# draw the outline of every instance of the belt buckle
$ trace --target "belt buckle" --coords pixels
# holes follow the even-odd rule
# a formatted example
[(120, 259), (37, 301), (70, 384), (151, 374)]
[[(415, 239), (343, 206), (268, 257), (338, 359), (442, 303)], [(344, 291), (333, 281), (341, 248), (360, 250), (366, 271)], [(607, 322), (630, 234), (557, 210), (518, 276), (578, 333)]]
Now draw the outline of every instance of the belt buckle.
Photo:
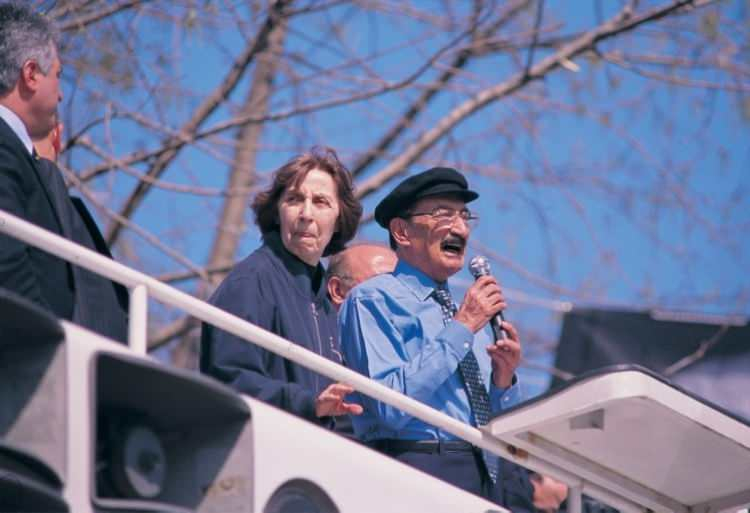
[(456, 453), (462, 452), (461, 444), (454, 440), (441, 440), (439, 445), (441, 454)]

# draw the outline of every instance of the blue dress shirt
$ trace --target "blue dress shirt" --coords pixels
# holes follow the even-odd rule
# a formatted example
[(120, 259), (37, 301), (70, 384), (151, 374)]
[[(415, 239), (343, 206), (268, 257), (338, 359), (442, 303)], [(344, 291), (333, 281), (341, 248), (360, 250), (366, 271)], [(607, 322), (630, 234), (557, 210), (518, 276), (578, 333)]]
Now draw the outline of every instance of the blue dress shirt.
[[(348, 366), (390, 388), (405, 394), (465, 423), (475, 424), (458, 365), (469, 350), (473, 350), (477, 358), (485, 386), (490, 385), (488, 389), (492, 416), (518, 403), (520, 398), (520, 386), (516, 383), (507, 389), (497, 388), (491, 381), (491, 362), (485, 348), (493, 342), (489, 326), (474, 334), (460, 322), (453, 321), (444, 326), (441, 308), (432, 296), (437, 283), (419, 270), (400, 260), (393, 273), (379, 275), (355, 287), (349, 294), (339, 314), (341, 343), (345, 361)], [(363, 415), (353, 416), (353, 427), (358, 438), (367, 441), (379, 439), (451, 440), (454, 436), (386, 404), (356, 393), (352, 399), (364, 407)]]

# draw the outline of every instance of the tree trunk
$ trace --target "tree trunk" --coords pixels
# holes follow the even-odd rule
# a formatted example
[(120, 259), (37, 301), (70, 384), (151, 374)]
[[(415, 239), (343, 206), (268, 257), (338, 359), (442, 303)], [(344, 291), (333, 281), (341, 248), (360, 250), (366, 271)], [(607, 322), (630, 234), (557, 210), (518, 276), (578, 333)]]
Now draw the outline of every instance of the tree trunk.
[[(256, 183), (255, 163), (264, 125), (253, 123), (242, 126), (237, 132), (235, 156), (226, 189), (233, 191), (245, 190), (249, 192), (228, 195), (225, 200), (208, 262), (208, 268), (212, 268), (231, 265), (234, 261), (240, 238), (247, 230), (246, 218), (251, 194), (249, 189)], [(277, 23), (269, 34), (267, 47), (258, 55), (249, 93), (246, 99), (242, 113), (263, 116), (268, 113), (270, 99), (273, 92), (273, 84), (285, 38), (287, 23), (282, 19)], [(196, 368), (198, 355), (197, 346), (198, 338), (191, 333), (199, 325), (193, 318), (184, 318), (173, 326), (169, 338), (181, 333), (185, 333), (172, 355), (173, 363), (181, 367)], [(210, 275), (210, 283), (201, 282), (198, 297), (207, 297), (224, 278), (228, 272), (219, 272)]]

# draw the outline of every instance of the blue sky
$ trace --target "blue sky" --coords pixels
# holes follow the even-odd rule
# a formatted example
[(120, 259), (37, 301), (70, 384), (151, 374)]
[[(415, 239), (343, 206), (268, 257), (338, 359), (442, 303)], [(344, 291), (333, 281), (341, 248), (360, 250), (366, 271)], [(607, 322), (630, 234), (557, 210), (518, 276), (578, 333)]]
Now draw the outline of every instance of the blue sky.
[[(473, 187), (482, 193), (475, 206), (482, 219), (472, 238), (514, 265), (492, 264), (503, 285), (539, 299), (634, 309), (659, 307), (723, 314), (750, 314), (750, 284), (745, 271), (749, 253), (747, 193), (750, 185), (750, 137), (748, 114), (735, 94), (665, 85), (597, 59), (577, 58), (578, 73), (560, 69), (514, 96), (493, 104), (465, 120), (409, 170), (413, 172), (444, 163), (466, 172)], [(331, 20), (346, 20), (342, 35), (353, 49), (370, 57), (364, 65), (343, 65), (348, 80), (336, 80), (300, 66), (296, 71), (309, 77), (304, 83), (305, 102), (317, 102), (337, 95), (340, 89), (359, 90), (371, 87), (378, 78), (394, 82), (412, 73), (424, 57), (456, 36), (401, 16), (371, 15), (345, 5), (326, 17), (312, 15), (294, 20), (285, 53), (297, 53), (321, 68), (346, 64), (350, 57), (337, 44)], [(148, 93), (138, 89), (114, 99), (173, 126), (179, 126), (197, 103), (214, 88), (243, 40), (241, 30), (210, 31), (204, 28), (166, 31), (145, 20), (137, 24), (144, 72), (153, 85), (192, 92), (188, 98), (176, 96), (158, 112)], [(256, 171), (263, 177), (296, 153), (319, 143), (335, 147), (348, 165), (376, 140), (417, 93), (418, 87), (267, 126)], [(198, 263), (205, 261), (221, 201), (154, 190), (134, 219)], [(415, 122), (415, 130), (424, 131), (481, 88), (504, 81), (519, 69), (509, 56), (492, 56), (476, 60)], [(597, 20), (596, 5), (601, 5), (603, 18), (611, 16), (621, 2), (546, 2), (543, 25), (563, 36), (590, 27)], [(187, 149), (163, 179), (208, 187), (224, 187), (229, 167), (203, 150)], [(529, 355), (557, 338), (561, 313), (512, 300), (507, 313), (533, 341)], [(679, 50), (671, 39), (654, 37), (655, 28), (648, 28), (599, 46), (602, 52), (669, 53)], [(115, 152), (121, 155), (134, 148), (153, 146), (154, 135), (136, 130), (132, 122), (113, 122)], [(139, 255), (131, 262), (153, 274), (176, 269), (175, 264), (131, 234), (127, 237)], [(115, 191), (106, 200), (115, 207), (135, 181), (120, 174), (97, 181), (97, 187)], [(272, 111), (285, 111), (298, 100), (285, 75), (272, 102)], [(86, 105), (74, 98), (77, 125), (106, 112), (101, 104)], [(739, 0), (723, 5), (722, 14), (746, 25), (746, 5)], [(154, 62), (149, 45), (178, 49), (179, 60)], [(240, 254), (247, 254), (259, 245), (259, 236), (252, 227), (242, 239)], [(362, 227), (359, 238), (386, 241), (385, 232), (372, 223)], [(710, 58), (723, 42), (695, 46), (690, 56)], [(717, 81), (723, 77), (701, 70), (685, 71), (692, 80)], [(544, 388), (544, 375), (528, 374), (533, 394)], [(396, 181), (364, 201), (366, 214)], [(742, 46), (742, 32), (724, 27), (722, 36)], [(92, 160), (80, 151), (74, 153), (74, 168), (82, 169)], [(248, 87), (246, 79), (231, 98), (236, 107), (243, 100)], [(231, 158), (233, 154), (217, 140), (205, 144)], [(222, 108), (204, 126), (209, 127), (230, 115)], [(392, 152), (396, 156), (414, 137), (413, 133), (397, 143)], [(417, 86), (426, 84), (438, 73), (433, 70), (418, 78)], [(383, 159), (361, 178), (367, 178), (387, 164)], [(685, 29), (682, 45), (690, 47), (695, 40)], [(679, 23), (700, 24), (698, 14)], [(130, 260), (132, 254), (120, 248), (118, 256)], [(536, 60), (544, 58), (546, 50), (537, 49)], [(93, 135), (104, 145), (103, 131)], [(640, 2), (646, 8), (663, 2)], [(462, 273), (459, 279), (468, 284), (468, 273)]]

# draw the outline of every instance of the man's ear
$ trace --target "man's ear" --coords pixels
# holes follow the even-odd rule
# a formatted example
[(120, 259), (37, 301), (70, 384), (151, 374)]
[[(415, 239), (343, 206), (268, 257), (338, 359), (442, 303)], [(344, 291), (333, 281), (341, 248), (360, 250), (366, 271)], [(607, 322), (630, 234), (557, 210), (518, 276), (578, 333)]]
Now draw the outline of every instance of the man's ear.
[(26, 60), (22, 66), (20, 74), (19, 86), (24, 90), (31, 92), (34, 92), (38, 89), (39, 79), (38, 75), (41, 74), (41, 70), (37, 62), (33, 60)]
[(399, 246), (409, 246), (410, 244), (409, 224), (404, 218), (392, 218), (389, 223), (389, 227), (391, 235), (398, 245)]
[(327, 290), (332, 303), (337, 306), (343, 303), (346, 294), (344, 290), (343, 284), (341, 278), (338, 276), (334, 275), (329, 277), (327, 284)]

